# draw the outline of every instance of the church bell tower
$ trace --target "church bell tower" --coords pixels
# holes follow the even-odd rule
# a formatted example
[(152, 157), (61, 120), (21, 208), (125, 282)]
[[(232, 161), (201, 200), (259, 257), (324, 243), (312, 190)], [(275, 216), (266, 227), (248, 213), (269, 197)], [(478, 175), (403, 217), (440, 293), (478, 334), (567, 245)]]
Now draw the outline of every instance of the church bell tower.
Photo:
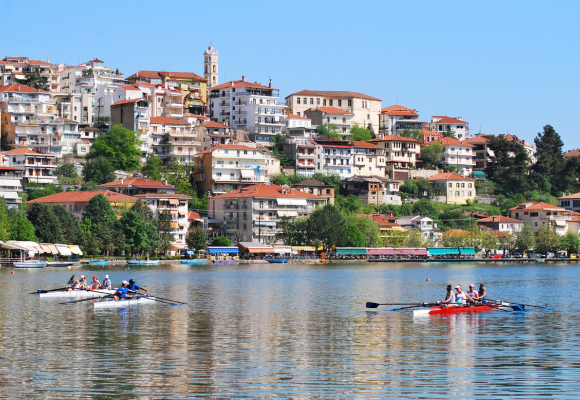
[(219, 84), (218, 77), (218, 52), (211, 44), (204, 53), (204, 78), (207, 79), (207, 85), (208, 89)]

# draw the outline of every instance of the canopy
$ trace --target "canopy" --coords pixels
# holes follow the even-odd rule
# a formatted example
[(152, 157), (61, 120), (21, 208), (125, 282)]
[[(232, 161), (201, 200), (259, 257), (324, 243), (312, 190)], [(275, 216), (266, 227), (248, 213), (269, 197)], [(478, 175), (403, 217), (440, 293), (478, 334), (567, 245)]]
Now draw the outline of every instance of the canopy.
[(56, 247), (59, 252), (62, 256), (71, 256), (72, 254), (72, 253), (69, 248), (65, 245), (56, 245)]
[(18, 199), (18, 197), (19, 197), (17, 192), (2, 192), (4, 193), (0, 193), (0, 196), (6, 199)]
[(307, 200), (305, 199), (296, 199), (282, 198), (278, 198), (277, 201), (278, 205), (288, 205), (303, 206), (307, 206)]
[(50, 248), (49, 249), (48, 245), (44, 244), (40, 244), (41, 247), (44, 253), (51, 254), (52, 254), (52, 252)]
[(270, 246), (264, 244), (260, 242), (239, 242), (238, 245), (240, 249), (240, 250), (245, 251), (249, 253), (274, 253), (274, 248)]
[(426, 256), (430, 254), (427, 250), (428, 249), (420, 248), (367, 248), (367, 255), (422, 255)]
[(179, 200), (177, 199), (169, 199), (169, 203), (173, 205), (177, 205), (179, 204)]
[(210, 254), (229, 253), (238, 253), (239, 249), (236, 247), (222, 247), (210, 246), (209, 245), (208, 250)]
[(184, 211), (180, 210), (179, 213), (179, 215), (185, 216), (187, 213), (188, 212)]
[(274, 252), (274, 253), (279, 254), (291, 254), (292, 252), (292, 247), (290, 246), (273, 246)]
[(46, 244), (46, 245), (50, 250), (51, 253), (58, 256), (59, 252), (54, 244)]
[(177, 215), (178, 213), (178, 211), (176, 210), (170, 210), (170, 214)]
[(69, 245), (68, 247), (72, 254), (78, 255), (82, 256), (83, 254), (84, 253), (80, 250), (79, 246), (75, 245)]
[(0, 186), (5, 187), (16, 187), (21, 188), (21, 185), (20, 180), (16, 179), (0, 179)]
[(336, 253), (339, 254), (367, 254), (366, 249), (367, 248), (342, 247), (344, 248), (338, 247), (336, 249)]
[(29, 182), (42, 183), (55, 183), (55, 180), (51, 179), (43, 178), (37, 178), (33, 176), (28, 176), (30, 177), (27, 177)]
[(290, 211), (282, 210), (278, 210), (277, 212), (278, 216), (282, 217), (286, 216), (287, 217), (297, 217), (298, 215), (297, 211)]
[(255, 225), (270, 226), (276, 226), (276, 222), (274, 221), (254, 221), (255, 223)]
[(474, 178), (485, 178), (485, 172), (483, 171), (473, 171), (473, 173), (472, 173)]
[(301, 251), (299, 250), (305, 251), (309, 251), (313, 252), (316, 251), (315, 247), (311, 246), (291, 246), (292, 250), (294, 250)]
[(430, 255), (460, 255), (459, 248), (455, 247), (429, 247), (427, 249)]
[(252, 170), (248, 170), (242, 169), (240, 170), (241, 174), (241, 177), (244, 178), (253, 178), (254, 176), (254, 172)]

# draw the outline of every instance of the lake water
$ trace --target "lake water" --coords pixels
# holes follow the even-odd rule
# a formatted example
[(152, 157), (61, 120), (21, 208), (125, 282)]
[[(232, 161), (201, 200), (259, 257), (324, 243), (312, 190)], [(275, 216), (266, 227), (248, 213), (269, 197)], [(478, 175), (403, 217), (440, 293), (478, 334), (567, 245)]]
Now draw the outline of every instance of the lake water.
[[(255, 399), (283, 398), (438, 399), (543, 398), (580, 399), (580, 315), (577, 304), (580, 269), (577, 264), (448, 264), (438, 263), (404, 264), (368, 264), (294, 265), (290, 264), (191, 266), (178, 265), (133, 267), (130, 271), (124, 266), (29, 270), (0, 269), (0, 398), (180, 398)], [(191, 303), (183, 306), (146, 305), (124, 309), (94, 310), (92, 301), (66, 305), (25, 293), (41, 289), (55, 288), (67, 282), (72, 273), (89, 277), (96, 273), (101, 281), (107, 272), (115, 284), (131, 277), (159, 296)], [(538, 310), (525, 313), (496, 312), (466, 315), (414, 318), (409, 311), (391, 311), (384, 305), (373, 311), (365, 308), (365, 302), (409, 302), (442, 300), (448, 283), (466, 285), (485, 282), (490, 298), (557, 306), (557, 310)]]

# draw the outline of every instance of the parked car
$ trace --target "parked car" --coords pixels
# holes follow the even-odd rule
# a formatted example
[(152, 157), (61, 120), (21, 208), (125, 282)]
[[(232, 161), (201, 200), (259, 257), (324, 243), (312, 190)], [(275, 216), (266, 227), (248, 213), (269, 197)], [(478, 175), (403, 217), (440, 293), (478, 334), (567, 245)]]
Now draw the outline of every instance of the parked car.
[(554, 258), (554, 253), (550, 252), (546, 253), (546, 258)]
[(514, 255), (515, 258), (523, 258), (523, 254), (519, 252), (515, 252)]
[(140, 173), (135, 173), (134, 172), (133, 177), (146, 178), (146, 176), (144, 174)]
[(501, 259), (501, 255), (499, 254), (493, 254), (489, 256), (489, 258), (494, 259)]
[(559, 258), (563, 258), (561, 259), (567, 258), (567, 255), (563, 253), (559, 253), (557, 256)]
[(500, 257), (506, 259), (513, 258), (513, 256), (511, 254), (505, 253)]
[(79, 163), (73, 163), (74, 167), (81, 168), (83, 168), (83, 165)]

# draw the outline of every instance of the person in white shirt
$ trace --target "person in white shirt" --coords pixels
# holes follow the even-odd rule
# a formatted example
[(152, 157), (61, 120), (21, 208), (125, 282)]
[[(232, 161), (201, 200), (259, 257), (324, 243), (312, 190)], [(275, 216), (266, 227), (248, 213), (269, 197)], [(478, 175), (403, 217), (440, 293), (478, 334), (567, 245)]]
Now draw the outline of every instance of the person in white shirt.
[(105, 279), (103, 281), (102, 285), (101, 285), (103, 289), (108, 289), (110, 290), (112, 288), (110, 278), (109, 280), (109, 275), (105, 275)]

